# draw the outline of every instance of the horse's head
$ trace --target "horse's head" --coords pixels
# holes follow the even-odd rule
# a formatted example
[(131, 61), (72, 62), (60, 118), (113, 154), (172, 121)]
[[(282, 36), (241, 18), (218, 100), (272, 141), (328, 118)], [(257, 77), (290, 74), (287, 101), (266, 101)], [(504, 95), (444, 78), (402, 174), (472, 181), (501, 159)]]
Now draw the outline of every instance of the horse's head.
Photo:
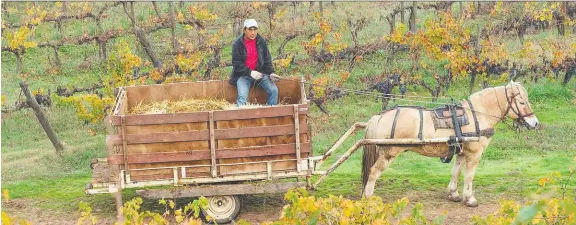
[(504, 93), (506, 97), (507, 105), (506, 113), (504, 115), (518, 121), (519, 123), (524, 125), (528, 128), (535, 128), (539, 125), (539, 121), (533, 111), (528, 99), (528, 94), (525, 88), (519, 83), (511, 81), (508, 85), (504, 86)]

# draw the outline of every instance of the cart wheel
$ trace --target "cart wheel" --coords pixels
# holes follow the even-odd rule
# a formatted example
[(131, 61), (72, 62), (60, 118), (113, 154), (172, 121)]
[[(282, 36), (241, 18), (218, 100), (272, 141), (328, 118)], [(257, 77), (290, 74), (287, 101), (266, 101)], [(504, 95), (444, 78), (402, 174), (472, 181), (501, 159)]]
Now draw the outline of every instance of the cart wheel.
[(224, 223), (228, 223), (232, 221), (236, 218), (239, 213), (241, 205), (239, 196), (233, 196), (227, 195), (229, 196), (215, 196), (207, 197), (208, 201), (208, 207), (206, 210), (202, 210), (204, 217), (204, 221), (209, 222), (205, 217), (208, 216), (214, 220), (218, 224)]

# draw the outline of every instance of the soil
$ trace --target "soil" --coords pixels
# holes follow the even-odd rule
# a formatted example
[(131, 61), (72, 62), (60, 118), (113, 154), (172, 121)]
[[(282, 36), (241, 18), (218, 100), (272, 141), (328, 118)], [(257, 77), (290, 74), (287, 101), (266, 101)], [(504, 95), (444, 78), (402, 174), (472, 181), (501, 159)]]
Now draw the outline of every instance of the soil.
[[(476, 215), (484, 217), (497, 211), (499, 207), (498, 202), (490, 202), (484, 203), (480, 202), (480, 206), (473, 208), (468, 207), (461, 203), (452, 202), (444, 199), (438, 194), (433, 194), (429, 193), (425, 194), (407, 193), (410, 203), (409, 207), (405, 212), (409, 212), (418, 197), (420, 202), (424, 205), (424, 215), (431, 220), (446, 213), (444, 224), (448, 225), (455, 224), (471, 224), (471, 218)], [(62, 212), (58, 210), (49, 210), (38, 208), (33, 200), (13, 199), (8, 202), (2, 202), (2, 210), (7, 212), (11, 217), (24, 218), (34, 224), (60, 225), (65, 224), (77, 224), (77, 220), (79, 216), (78, 212), (70, 213)], [(242, 203), (243, 207), (238, 217), (238, 221), (242, 219), (252, 224), (259, 224), (266, 221), (271, 221), (279, 219), (284, 202), (283, 195), (261, 195), (259, 196), (246, 196), (242, 198)], [(95, 213), (98, 219), (98, 224), (113, 224), (115, 220), (114, 215), (98, 215), (97, 208)]]

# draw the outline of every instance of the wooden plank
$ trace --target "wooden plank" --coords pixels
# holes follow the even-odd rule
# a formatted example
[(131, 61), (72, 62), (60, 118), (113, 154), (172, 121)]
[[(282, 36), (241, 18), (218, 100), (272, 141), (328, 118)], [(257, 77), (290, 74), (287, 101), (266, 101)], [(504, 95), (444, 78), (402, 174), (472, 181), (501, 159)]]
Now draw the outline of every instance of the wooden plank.
[[(211, 159), (211, 150), (196, 150), (198, 151), (178, 152), (166, 152), (156, 153), (138, 154), (130, 155), (128, 163), (133, 164), (150, 163), (173, 162), (181, 162), (203, 160)], [(254, 157), (293, 154), (294, 154), (295, 150), (294, 144), (285, 144), (281, 145), (261, 146), (230, 149), (220, 149), (215, 151), (215, 155), (217, 159), (226, 158), (235, 158)], [(108, 164), (113, 165), (123, 164), (124, 162), (123, 155), (120, 154), (116, 155), (108, 155), (107, 160)], [(310, 143), (302, 143), (301, 148), (301, 155), (311, 152)]]
[(124, 162), (124, 170), (128, 171), (129, 170), (128, 159), (127, 143), (126, 138), (126, 133), (125, 118), (123, 117), (121, 117), (121, 127), (122, 145), (122, 151)]
[[(140, 154), (130, 155), (128, 162), (130, 164), (153, 163), (170, 162), (179, 162), (190, 161), (205, 160), (210, 159), (210, 150), (197, 150), (199, 151), (179, 152), (172, 152), (154, 153)], [(118, 164), (122, 164), (124, 163), (122, 155), (108, 155), (107, 160), (110, 165)]]
[(134, 134), (157, 133), (179, 132), (190, 131), (201, 131), (210, 129), (207, 122), (199, 122), (195, 123), (189, 123), (167, 124), (141, 125), (137, 126), (127, 126), (127, 134)]
[(190, 186), (183, 188), (157, 189), (143, 190), (137, 190), (136, 193), (145, 198), (153, 199), (184, 198), (189, 197), (210, 196), (233, 195), (265, 194), (284, 193), (291, 189), (305, 186), (305, 182), (283, 182), (269, 183), (257, 182), (259, 183), (239, 184), (220, 185), (200, 186)]
[[(230, 158), (251, 157), (268, 156), (290, 154), (294, 154), (295, 149), (293, 144), (285, 144), (281, 145), (262, 146), (254, 147), (248, 147), (244, 148), (232, 149), (228, 150), (228, 149), (217, 150), (216, 153), (217, 158)], [(310, 143), (305, 143), (301, 146), (303, 148), (301, 153), (306, 153), (310, 152)]]
[(113, 111), (112, 115), (119, 115), (120, 112), (121, 102), (125, 93), (125, 89), (123, 88), (124, 87), (120, 88), (115, 100)]
[[(226, 139), (243, 138), (256, 137), (279, 136), (284, 135), (288, 135), (295, 134), (294, 125), (280, 125), (278, 126), (273, 126), (251, 127), (240, 128), (224, 129), (219, 129), (215, 130), (215, 135), (217, 140)], [(300, 133), (308, 133), (308, 127), (305, 123), (300, 125), (301, 128)]]
[(209, 146), (210, 144), (210, 149), (211, 169), (211, 173), (212, 177), (216, 177), (216, 152), (215, 148), (216, 150), (215, 131), (214, 133), (215, 128), (214, 115), (212, 111), (209, 114), (209, 119), (210, 119), (209, 123), (210, 141)]
[(128, 154), (141, 154), (147, 153), (170, 152), (185, 152), (199, 150), (205, 150), (209, 149), (209, 140), (203, 141), (181, 142), (156, 143), (148, 144), (134, 144), (128, 145)]
[(136, 171), (132, 172), (134, 175), (131, 176), (131, 180), (136, 181), (144, 181), (163, 180), (168, 179), (172, 180), (173, 178), (172, 170), (171, 169), (167, 169), (162, 173), (153, 174), (139, 175), (135, 174)]
[(203, 98), (203, 89), (202, 87), (204, 83), (209, 83), (214, 82), (219, 83), (223, 81), (202, 81), (200, 82), (185, 82), (179, 83), (161, 84), (147, 85), (133, 86), (127, 87), (127, 92), (129, 96), (128, 102), (130, 106), (134, 106), (138, 104), (147, 104), (151, 102), (167, 100), (176, 101), (180, 100), (184, 98)]
[(305, 81), (304, 77), (301, 77), (300, 80), (300, 103), (303, 104), (307, 104), (308, 102), (305, 91)]
[[(137, 134), (132, 134), (126, 135), (126, 140), (127, 144), (136, 144), (159, 143), (175, 142), (188, 141), (192, 141), (207, 140), (209, 137), (209, 131), (205, 130), (206, 131), (189, 131), (181, 132), (159, 133)], [(120, 144), (123, 140), (121, 136), (115, 135), (108, 135), (107, 140), (114, 144)]]
[[(157, 114), (135, 115), (126, 115), (125, 117), (127, 126), (143, 125), (158, 124), (166, 124), (183, 123), (206, 122), (209, 120), (208, 116), (208, 112), (195, 112), (191, 113), (184, 113), (162, 114)], [(113, 125), (120, 125), (120, 116), (111, 116), (111, 121)]]
[[(300, 126), (298, 110), (299, 110), (297, 105), (294, 105), (293, 111), (294, 117), (294, 126), (295, 134), (298, 134), (296, 135), (295, 136), (296, 141), (295, 143), (297, 163), (297, 171), (300, 172), (301, 170), (300, 166), (301, 164), (301, 155), (300, 150), (301, 152), (300, 145)], [(304, 127), (307, 127), (305, 123)]]
[[(127, 109), (138, 104), (147, 104), (154, 101), (171, 100), (176, 101), (185, 98), (197, 98), (205, 96), (210, 97), (224, 97), (228, 101), (232, 103), (236, 101), (237, 90), (235, 86), (228, 84), (228, 80), (217, 80), (213, 81), (187, 82), (180, 83), (162, 84), (145, 85), (125, 87), (128, 97), (125, 105)], [(285, 104), (299, 104), (303, 98), (301, 82), (297, 82), (299, 78), (293, 77), (294, 80), (282, 79), (275, 84), (279, 87), (279, 101)], [(265, 104), (267, 95), (263, 89), (259, 88), (251, 88), (249, 96), (251, 102), (256, 99), (254, 103)], [(222, 88), (211, 89), (215, 86)]]
[[(214, 111), (214, 120), (219, 121), (228, 120), (245, 119), (262, 118), (273, 117), (286, 116), (290, 116), (294, 114), (292, 106), (277, 106), (275, 107), (268, 107), (248, 109), (226, 110)], [(308, 114), (308, 106), (303, 104), (298, 105), (299, 109), (299, 114)]]

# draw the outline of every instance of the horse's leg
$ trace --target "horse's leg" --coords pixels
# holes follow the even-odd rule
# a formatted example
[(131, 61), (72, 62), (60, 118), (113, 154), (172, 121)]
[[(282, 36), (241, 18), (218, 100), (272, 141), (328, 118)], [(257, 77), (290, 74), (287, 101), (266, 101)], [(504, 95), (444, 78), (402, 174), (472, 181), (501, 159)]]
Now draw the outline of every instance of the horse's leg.
[(381, 174), (390, 164), (396, 156), (396, 154), (390, 154), (396, 152), (397, 148), (385, 147), (377, 147), (379, 150), (379, 155), (378, 159), (374, 165), (370, 170), (369, 177), (365, 187), (364, 188), (364, 196), (372, 196), (374, 192), (375, 182), (379, 178)]
[(463, 156), (457, 155), (457, 159), (454, 164), (452, 171), (452, 175), (451, 180), (448, 186), (448, 194), (447, 198), (452, 201), (457, 202), (463, 201), (458, 192), (458, 185), (459, 177), (465, 162), (465, 157)]
[(473, 192), (472, 185), (475, 173), (475, 170), (478, 164), (482, 152), (480, 151), (477, 153), (475, 153), (471, 155), (466, 156), (466, 173), (464, 179), (463, 195), (464, 199), (463, 200), (466, 205), (470, 207), (477, 207), (478, 205), (477, 201), (473, 195)]

